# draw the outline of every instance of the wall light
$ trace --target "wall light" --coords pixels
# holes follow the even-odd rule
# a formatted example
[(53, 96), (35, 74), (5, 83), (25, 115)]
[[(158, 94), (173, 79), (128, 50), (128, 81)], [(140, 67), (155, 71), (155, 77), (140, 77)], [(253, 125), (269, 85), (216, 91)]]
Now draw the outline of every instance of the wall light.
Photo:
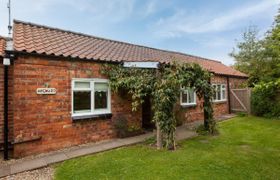
[(8, 66), (10, 66), (11, 62), (10, 63), (10, 58), (4, 58), (3, 61), (3, 65)]

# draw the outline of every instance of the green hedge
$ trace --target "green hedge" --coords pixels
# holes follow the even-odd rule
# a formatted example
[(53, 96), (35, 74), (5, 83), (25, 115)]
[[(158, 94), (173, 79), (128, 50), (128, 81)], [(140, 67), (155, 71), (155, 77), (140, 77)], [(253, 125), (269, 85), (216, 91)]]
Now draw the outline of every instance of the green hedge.
[(258, 116), (271, 117), (275, 117), (280, 118), (280, 78), (277, 80), (272, 82), (264, 83), (260, 83), (254, 87), (252, 95), (252, 113)]

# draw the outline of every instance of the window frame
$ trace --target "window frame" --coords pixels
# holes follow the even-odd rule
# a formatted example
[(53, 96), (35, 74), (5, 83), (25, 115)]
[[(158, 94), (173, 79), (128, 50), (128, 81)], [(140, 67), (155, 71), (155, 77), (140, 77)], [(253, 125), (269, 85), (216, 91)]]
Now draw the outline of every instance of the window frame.
[(180, 105), (183, 106), (193, 106), (197, 105), (196, 96), (197, 96), (196, 93), (195, 88), (190, 88), (194, 90), (193, 92), (194, 94), (194, 102), (191, 103), (187, 102), (183, 102), (183, 92), (186, 91), (187, 91), (187, 96), (189, 99), (189, 90), (186, 89), (188, 88), (185, 88), (181, 87), (180, 96)]
[[(109, 85), (109, 81), (108, 79), (92, 78), (73, 78), (71, 84), (71, 113), (72, 117), (87, 116), (94, 115), (98, 115), (111, 114), (111, 90)], [(90, 112), (82, 113), (82, 112), (80, 113), (74, 112), (74, 91), (90, 91), (91, 95), (91, 106)], [(108, 87), (107, 104), (107, 108), (105, 109), (95, 110), (94, 104), (95, 98), (95, 94), (94, 96), (95, 91), (94, 84), (97, 83), (108, 83)], [(90, 88), (75, 88), (75, 82), (89, 82), (90, 84)]]
[[(213, 96), (213, 102), (223, 102), (227, 101), (227, 89), (226, 84), (220, 83), (215, 83), (211, 85), (213, 86), (212, 87), (216, 86), (215, 90), (214, 88), (215, 92), (215, 99)], [(217, 92), (218, 86), (219, 84), (220, 86), (220, 93), (221, 99), (219, 100), (217, 99), (218, 95), (218, 90)], [(223, 98), (223, 89), (224, 91), (224, 97), (226, 98)]]

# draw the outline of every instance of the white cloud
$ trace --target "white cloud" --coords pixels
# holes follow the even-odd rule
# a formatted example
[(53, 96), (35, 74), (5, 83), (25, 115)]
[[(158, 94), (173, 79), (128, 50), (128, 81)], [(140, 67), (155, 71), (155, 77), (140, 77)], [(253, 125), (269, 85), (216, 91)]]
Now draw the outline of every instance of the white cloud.
[(263, 0), (258, 3), (253, 5), (240, 7), (231, 11), (223, 13), (219, 13), (219, 16), (209, 17), (209, 15), (205, 15), (191, 14), (184, 10), (178, 11), (172, 16), (164, 19), (160, 19), (156, 24), (155, 27), (157, 30), (157, 34), (166, 37), (175, 37), (182, 36), (182, 34), (187, 34), (204, 33), (225, 31), (226, 30), (231, 29), (238, 25), (240, 21), (242, 21), (252, 16), (257, 15), (263, 15), (264, 13), (271, 12), (271, 9), (275, 9), (280, 2), (280, 0)]

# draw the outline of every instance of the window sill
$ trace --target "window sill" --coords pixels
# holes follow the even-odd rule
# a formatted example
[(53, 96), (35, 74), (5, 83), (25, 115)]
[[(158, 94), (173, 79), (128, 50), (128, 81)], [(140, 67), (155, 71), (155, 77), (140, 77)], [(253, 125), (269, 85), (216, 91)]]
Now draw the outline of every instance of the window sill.
[(181, 104), (181, 106), (182, 108), (195, 107), (198, 105), (196, 104)]
[(227, 103), (227, 100), (221, 100), (217, 101), (213, 101), (214, 104), (218, 104)]
[(75, 121), (81, 120), (94, 119), (111, 119), (112, 115), (112, 113), (108, 113), (106, 114), (90, 115), (73, 116), (72, 115), (72, 120)]

